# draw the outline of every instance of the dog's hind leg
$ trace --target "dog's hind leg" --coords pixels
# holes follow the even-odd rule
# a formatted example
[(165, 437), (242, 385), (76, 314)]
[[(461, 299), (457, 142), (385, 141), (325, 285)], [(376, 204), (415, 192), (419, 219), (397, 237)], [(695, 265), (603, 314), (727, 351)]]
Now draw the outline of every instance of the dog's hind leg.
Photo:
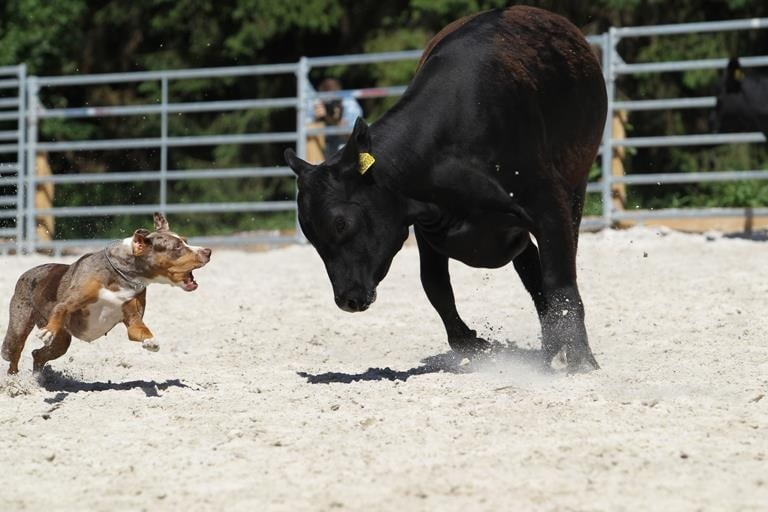
[(3, 359), (10, 362), (8, 374), (14, 374), (18, 373), (18, 363), (26, 341), (35, 324), (33, 308), (31, 302), (18, 289), (11, 299), (10, 306), (9, 323), (4, 340), (1, 353)]
[(35, 373), (40, 372), (48, 361), (55, 359), (65, 354), (69, 347), (71, 342), (71, 336), (66, 330), (61, 330), (55, 335), (50, 343), (32, 352), (33, 358), (33, 370)]

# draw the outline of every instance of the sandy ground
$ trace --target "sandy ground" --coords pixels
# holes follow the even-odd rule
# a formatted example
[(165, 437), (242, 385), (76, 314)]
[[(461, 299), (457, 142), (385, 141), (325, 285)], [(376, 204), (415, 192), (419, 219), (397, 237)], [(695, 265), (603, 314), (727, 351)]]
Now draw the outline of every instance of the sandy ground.
[[(371, 310), (354, 316), (336, 309), (321, 261), (311, 247), (293, 247), (264, 253), (216, 252), (210, 265), (196, 273), (200, 287), (194, 294), (156, 284), (150, 288), (147, 321), (163, 345), (155, 354), (127, 340), (123, 325), (95, 343), (74, 342), (67, 355), (49, 365), (41, 386), (32, 378), (30, 350), (41, 343), (34, 337), (27, 342), (21, 375), (0, 378), (0, 510), (422, 510), (462, 511), (473, 510), (766, 510), (768, 506), (768, 272), (768, 242), (638, 229), (583, 235), (579, 256), (580, 281), (592, 346), (603, 369), (588, 375), (542, 374), (535, 367), (540, 332), (533, 308), (512, 267), (490, 272), (452, 264), (459, 309), (467, 321), (500, 347), (491, 359), (462, 364), (449, 353), (440, 322), (419, 287), (417, 250), (411, 245), (398, 254)], [(44, 257), (3, 257), (0, 279), (0, 327), (6, 328), (9, 296), (18, 275)]]

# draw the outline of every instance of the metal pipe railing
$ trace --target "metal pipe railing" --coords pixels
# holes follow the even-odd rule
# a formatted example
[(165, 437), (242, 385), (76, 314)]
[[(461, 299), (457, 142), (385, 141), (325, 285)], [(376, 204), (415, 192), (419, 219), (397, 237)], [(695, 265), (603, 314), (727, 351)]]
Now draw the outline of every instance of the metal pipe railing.
[(58, 118), (87, 118), (117, 116), (131, 116), (151, 114), (161, 114), (166, 111), (168, 114), (189, 113), (216, 112), (257, 109), (284, 108), (295, 108), (297, 104), (296, 98), (274, 98), (270, 99), (234, 100), (213, 101), (202, 103), (168, 103), (166, 107), (162, 105), (142, 105), (120, 106), (87, 107), (52, 109), (46, 109), (39, 113), (39, 118), (43, 119)]
[(105, 150), (153, 148), (172, 147), (201, 146), (211, 146), (227, 144), (246, 144), (284, 142), (295, 142), (297, 137), (296, 132), (282, 132), (278, 133), (256, 133), (233, 135), (215, 135), (171, 137), (116, 139), (85, 141), (43, 142), (37, 143), (37, 150), (42, 151), (54, 152), (69, 151)]
[(613, 147), (653, 147), (686, 146), (744, 143), (758, 143), (767, 141), (765, 137), (761, 132), (749, 132), (747, 133), (732, 133), (666, 136), (632, 137), (613, 141)]
[(669, 184), (692, 183), (722, 182), (735, 181), (758, 180), (768, 180), (768, 170), (753, 170), (737, 171), (704, 172), (691, 172), (640, 174), (628, 176), (617, 176), (613, 178), (614, 183), (620, 183), (630, 185), (656, 185)]
[[(0, 98), (0, 121), (18, 121), (18, 132), (0, 130), (0, 154), (18, 154), (19, 163), (0, 163), (0, 171), (17, 173), (19, 245), (29, 251), (45, 247), (54, 249), (83, 242), (78, 240), (45, 242), (36, 239), (35, 219), (42, 214), (62, 217), (152, 213), (156, 208), (170, 213), (264, 212), (295, 210), (294, 201), (177, 204), (170, 196), (168, 183), (175, 180), (258, 178), (290, 178), (294, 174), (286, 167), (239, 167), (223, 169), (170, 170), (169, 153), (170, 148), (235, 144), (261, 144), (294, 143), (299, 157), (306, 158), (306, 138), (312, 134), (347, 134), (348, 128), (330, 127), (308, 130), (306, 108), (313, 98), (325, 99), (347, 95), (360, 99), (402, 95), (407, 86), (377, 87), (322, 93), (312, 92), (309, 76), (312, 69), (340, 65), (362, 65), (419, 59), (422, 51), (301, 58), (297, 63), (283, 64), (53, 77), (27, 77), (18, 66), (0, 67), (0, 74), (11, 74), (0, 79), (0, 88), (20, 88), (19, 98)], [(585, 225), (607, 226), (617, 220), (640, 219), (678, 214), (679, 210), (655, 211), (652, 215), (642, 211), (621, 212), (612, 210), (612, 188), (613, 184), (640, 185), (767, 179), (768, 171), (753, 170), (698, 173), (660, 173), (614, 177), (611, 173), (613, 150), (619, 147), (661, 147), (765, 142), (762, 133), (700, 134), (613, 139), (612, 121), (615, 111), (656, 111), (670, 109), (711, 108), (717, 103), (714, 97), (620, 100), (615, 99), (616, 82), (627, 75), (724, 68), (727, 58), (647, 63), (625, 63), (617, 52), (617, 44), (625, 38), (768, 28), (768, 17), (745, 20), (638, 27), (612, 28), (604, 34), (587, 37), (590, 43), (602, 49), (602, 63), (608, 98), (608, 112), (599, 159), (602, 179), (587, 186), (587, 193), (600, 193), (604, 210), (600, 219), (585, 219)], [(159, 203), (151, 205), (110, 205), (90, 207), (57, 207), (38, 209), (34, 203), (35, 186), (47, 183), (64, 184), (115, 183), (133, 181), (159, 182)], [(291, 108), (296, 109), (296, 129), (290, 132), (248, 133), (174, 136), (169, 133), (169, 116), (173, 114), (234, 111)], [(296, 96), (180, 103), (169, 101), (169, 81), (190, 79), (210, 79), (291, 74), (296, 78)], [(38, 151), (65, 152), (116, 150), (121, 149), (160, 150), (158, 170), (46, 176), (37, 176), (34, 171), (35, 157)], [(160, 118), (158, 136), (128, 139), (53, 141), (38, 141), (38, 124), (47, 119), (97, 118), (154, 115)], [(39, 91), (43, 89), (116, 83), (134, 83), (158, 81), (160, 92), (159, 104), (90, 106), (45, 109), (39, 102)], [(768, 66), (768, 55), (741, 58), (742, 67)], [(724, 209), (703, 209), (696, 213), (685, 213), (680, 216), (723, 214)], [(14, 177), (0, 177), (0, 185), (13, 185)], [(302, 240), (296, 220), (297, 239)]]
[(20, 99), (17, 114), (17, 139), (19, 146), (17, 153), (16, 172), (18, 178), (16, 196), (16, 213), (15, 234), (16, 250), (17, 254), (22, 253), (24, 238), (24, 218), (25, 206), (24, 202), (25, 192), (24, 186), (26, 169), (23, 165), (25, 154), (24, 139), (26, 131), (26, 120), (25, 111), (27, 95), (26, 90), (27, 83), (26, 76), (27, 69), (25, 63), (18, 67), (17, 75), (18, 85), (17, 95)]
[(619, 38), (652, 36), (663, 35), (673, 35), (725, 31), (748, 30), (768, 27), (768, 18), (752, 18), (750, 19), (734, 20), (707, 22), (701, 22), (647, 26), (623, 27), (616, 27), (614, 30), (615, 36)]
[[(291, 211), (295, 209), (295, 203), (291, 201), (263, 201), (259, 202), (201, 203), (188, 204), (184, 203), (174, 203), (164, 205), (165, 212), (170, 214), (179, 213), (220, 213), (243, 212), (270, 212)], [(150, 215), (154, 212), (159, 211), (163, 205), (159, 204), (136, 204), (132, 205), (105, 205), (78, 207), (66, 207), (42, 208), (35, 210), (38, 216), (53, 215), (60, 217), (93, 217), (117, 215), (139, 215), (143, 214)]]
[(613, 106), (614, 110), (639, 111), (662, 110), (680, 109), (701, 108), (711, 108), (715, 106), (717, 101), (716, 97), (701, 97), (697, 98), (673, 98), (667, 99), (614, 101)]
[(61, 76), (42, 76), (37, 78), (40, 87), (87, 85), (155, 81), (159, 81), (165, 78), (171, 80), (226, 77), (271, 75), (295, 73), (297, 64), (268, 64), (266, 65), (240, 66), (202, 68), (183, 70), (173, 70), (79, 75)]
[(602, 146), (600, 151), (601, 171), (601, 181), (602, 221), (603, 227), (609, 227), (612, 222), (613, 198), (612, 177), (613, 140), (613, 120), (615, 87), (614, 83), (616, 78), (614, 61), (615, 53), (613, 49), (615, 45), (613, 31), (609, 30), (602, 39), (602, 65), (604, 78), (606, 86), (607, 109)]
[[(249, 168), (196, 169), (192, 170), (168, 170), (164, 176), (158, 170), (142, 171), (96, 173), (41, 176), (37, 178), (37, 183), (72, 184), (114, 183), (142, 181), (159, 181), (163, 179), (168, 181), (214, 179), (248, 178), (293, 177), (293, 172), (287, 167), (268, 167), (262, 168), (255, 167)], [(4, 182), (0, 178), (0, 186)]]
[[(649, 63), (625, 63), (618, 54), (617, 45), (623, 39), (633, 37), (664, 36), (668, 35), (768, 28), (768, 17), (743, 20), (639, 27), (610, 28), (607, 51), (615, 57), (611, 71), (616, 77), (646, 73), (662, 73), (706, 69), (724, 69), (729, 59), (706, 59)], [(617, 140), (609, 137), (603, 148), (604, 167), (606, 160), (605, 154), (617, 147), (663, 147), (765, 142), (766, 138), (761, 132), (748, 133), (700, 134), (640, 137), (633, 137)], [(765, 175), (757, 171), (728, 171), (712, 173), (657, 173), (650, 175), (638, 175), (618, 177), (610, 176), (603, 170), (603, 183), (607, 180), (612, 184), (638, 185), (730, 181), (749, 179), (765, 179)], [(611, 211), (612, 206), (603, 193), (603, 216), (611, 222), (622, 220), (643, 220), (653, 218), (736, 216), (744, 214), (744, 209), (703, 208), (685, 210), (685, 215), (676, 215), (683, 210), (671, 209), (663, 211)], [(717, 100), (714, 96), (695, 98), (678, 98), (609, 102), (608, 119), (612, 118), (615, 111), (641, 111), (715, 107)], [(745, 67), (768, 66), (768, 56), (740, 57), (740, 64)], [(615, 87), (615, 82), (606, 82), (610, 97)], [(610, 189), (612, 185), (604, 183), (603, 190)]]

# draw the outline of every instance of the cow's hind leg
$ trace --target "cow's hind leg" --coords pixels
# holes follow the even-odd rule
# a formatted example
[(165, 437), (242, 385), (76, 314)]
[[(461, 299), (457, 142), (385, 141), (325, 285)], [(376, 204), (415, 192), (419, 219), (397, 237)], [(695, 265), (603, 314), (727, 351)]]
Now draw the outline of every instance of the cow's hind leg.
[(14, 374), (18, 373), (18, 363), (27, 338), (35, 325), (33, 308), (31, 302), (17, 292), (12, 296), (10, 304), (9, 324), (6, 333), (2, 347), (1, 355), (5, 360), (10, 362), (8, 373)]
[(578, 241), (580, 232), (580, 228), (586, 197), (586, 182), (576, 190), (575, 189), (572, 205), (572, 225), (574, 240), (574, 246), (578, 249)]
[(542, 319), (545, 311), (545, 304), (543, 290), (541, 266), (538, 249), (530, 238), (528, 244), (525, 248), (513, 261), (514, 267), (522, 281), (526, 289), (532, 298), (540, 319)]
[(426, 241), (417, 228), (415, 232), (420, 256), (420, 274), (422, 285), (429, 300), (439, 315), (444, 324), (451, 349), (462, 354), (472, 354), (487, 350), (490, 346), (488, 342), (477, 337), (476, 331), (470, 329), (460, 317), (456, 309), (454, 296), (450, 280), (448, 264), (448, 257), (439, 253)]
[(546, 363), (550, 363), (553, 357), (565, 346), (569, 372), (586, 371), (599, 368), (590, 348), (584, 322), (584, 308), (578, 289), (576, 279), (576, 242), (571, 205), (554, 202), (541, 210), (546, 213), (537, 222), (535, 235), (539, 245), (539, 257), (541, 268), (543, 302), (541, 309), (543, 348)]
[[(541, 264), (540, 265), (539, 250), (530, 238), (528, 244), (525, 248), (513, 261), (514, 267), (518, 274), (524, 286), (530, 295), (534, 303), (542, 327), (545, 321), (546, 303), (543, 288)], [(548, 367), (554, 355), (545, 357), (545, 363)]]

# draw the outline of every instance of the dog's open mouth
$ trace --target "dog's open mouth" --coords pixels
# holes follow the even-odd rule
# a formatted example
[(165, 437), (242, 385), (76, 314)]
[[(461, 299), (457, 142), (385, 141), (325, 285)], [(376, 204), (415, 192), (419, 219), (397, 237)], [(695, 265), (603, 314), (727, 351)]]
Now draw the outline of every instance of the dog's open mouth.
[(194, 291), (198, 286), (191, 271), (184, 274), (182, 282), (182, 288), (186, 291)]

